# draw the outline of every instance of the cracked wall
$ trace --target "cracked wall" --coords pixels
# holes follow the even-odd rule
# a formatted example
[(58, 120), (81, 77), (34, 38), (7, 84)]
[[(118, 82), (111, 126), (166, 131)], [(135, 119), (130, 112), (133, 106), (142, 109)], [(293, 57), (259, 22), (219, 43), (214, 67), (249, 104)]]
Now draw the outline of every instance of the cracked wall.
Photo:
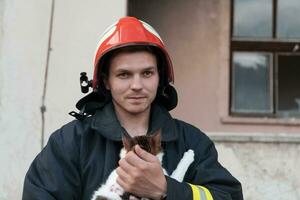
[(300, 174), (299, 170), (300, 162), (300, 145), (296, 143), (225, 143), (220, 142), (216, 143), (219, 154), (219, 161), (235, 176), (241, 181), (243, 188), (244, 196), (245, 200), (265, 199), (266, 200), (292, 200), (300, 199)]

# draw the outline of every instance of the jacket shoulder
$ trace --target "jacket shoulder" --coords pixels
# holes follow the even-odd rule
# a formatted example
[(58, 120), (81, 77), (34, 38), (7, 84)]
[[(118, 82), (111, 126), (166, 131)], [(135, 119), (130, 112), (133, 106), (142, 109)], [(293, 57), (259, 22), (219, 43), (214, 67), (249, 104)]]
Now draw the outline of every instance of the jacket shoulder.
[(71, 143), (79, 143), (79, 141), (86, 132), (89, 132), (91, 125), (91, 118), (87, 118), (81, 121), (79, 120), (74, 120), (64, 125), (60, 128), (55, 131), (50, 135), (48, 143), (51, 142), (52, 142), (63, 145), (65, 146), (70, 144)]
[(202, 131), (198, 128), (193, 125), (183, 121), (182, 120), (174, 119), (175, 123), (176, 124), (179, 135), (179, 137), (182, 137), (188, 140), (195, 140), (207, 141), (211, 141), (209, 137)]
[(186, 122), (176, 119), (175, 118), (175, 123), (177, 127), (178, 133), (178, 141), (183, 145), (184, 145), (186, 150), (190, 149), (194, 150), (195, 154), (197, 154), (201, 157), (205, 156), (211, 152), (211, 151), (216, 152), (214, 143), (213, 142), (207, 135), (198, 128)]

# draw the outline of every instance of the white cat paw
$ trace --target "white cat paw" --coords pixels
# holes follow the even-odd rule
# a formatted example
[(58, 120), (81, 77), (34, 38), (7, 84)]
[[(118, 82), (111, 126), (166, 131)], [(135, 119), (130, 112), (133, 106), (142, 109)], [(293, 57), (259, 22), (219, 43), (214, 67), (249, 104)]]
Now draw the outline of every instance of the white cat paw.
[(194, 161), (194, 151), (190, 149), (186, 152), (185, 151), (183, 158), (191, 162)]

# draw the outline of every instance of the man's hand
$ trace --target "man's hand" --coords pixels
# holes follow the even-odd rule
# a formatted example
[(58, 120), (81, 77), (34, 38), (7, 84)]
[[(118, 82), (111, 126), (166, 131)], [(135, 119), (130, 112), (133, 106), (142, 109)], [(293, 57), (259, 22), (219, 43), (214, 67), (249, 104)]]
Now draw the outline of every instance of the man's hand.
[(119, 166), (116, 171), (118, 175), (117, 181), (120, 186), (122, 186), (125, 191), (133, 194), (140, 197), (145, 197), (150, 198), (155, 200), (159, 200), (162, 194), (166, 192), (167, 184), (165, 176), (164, 176), (161, 164), (157, 157), (141, 149), (137, 144), (134, 148), (135, 152), (131, 151), (127, 153), (125, 157), (119, 161)]

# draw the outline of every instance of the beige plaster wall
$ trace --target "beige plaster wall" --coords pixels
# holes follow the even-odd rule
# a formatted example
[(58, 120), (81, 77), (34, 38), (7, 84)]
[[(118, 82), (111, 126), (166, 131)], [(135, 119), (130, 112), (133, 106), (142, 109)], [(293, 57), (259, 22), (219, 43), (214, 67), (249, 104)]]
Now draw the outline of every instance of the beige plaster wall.
[(219, 153), (219, 160), (233, 175), (239, 178), (243, 186), (244, 198), (246, 200), (254, 200), (258, 199), (271, 200), (292, 200), (300, 199), (300, 173), (298, 167), (300, 164), (300, 145), (291, 143), (252, 143), (248, 142), (244, 143), (231, 143), (217, 142), (216, 146)]
[(0, 128), (0, 163), (0, 200), (13, 199), (21, 199), (21, 194), (24, 176), (29, 164), (41, 147), (41, 123), (40, 108), (47, 48), (48, 35), (50, 10), (50, 0), (42, 1), (30, 0), (26, 1), (16, 0), (3, 0), (0, 4), (0, 24), (1, 28), (0, 47)]
[[(30, 164), (41, 148), (42, 140), (47, 141), (49, 136), (53, 131), (72, 119), (67, 113), (74, 108), (77, 101), (82, 96), (79, 86), (79, 73), (86, 70), (92, 76), (94, 51), (99, 37), (104, 29), (113, 22), (126, 13), (126, 1), (112, 0), (108, 1), (102, 0), (88, 0), (84, 1), (76, 0), (25, 0), (0, 0), (0, 131), (0, 200), (21, 199), (24, 178)], [(51, 6), (54, 1), (54, 16), (51, 47), (48, 69), (48, 77), (44, 79), (47, 64), (48, 44), (50, 33)], [(45, 81), (47, 82), (45, 104), (46, 109), (44, 125), (45, 125), (44, 140), (42, 136), (42, 120), (40, 108), (42, 104), (43, 89)]]
[(50, 134), (55, 130), (59, 128), (64, 124), (75, 119), (67, 114), (75, 109), (75, 105), (80, 98), (85, 95), (80, 92), (79, 77), (80, 72), (86, 71), (90, 80), (92, 79), (94, 54), (96, 49), (96, 46), (103, 31), (110, 25), (126, 14), (126, 1), (112, 0), (114, 1), (96, 0), (88, 0), (84, 1), (78, 0), (65, 0), (61, 1), (56, 1), (54, 14), (52, 38), (50, 57), (48, 80), (48, 84), (45, 103), (47, 111), (45, 114), (46, 119), (45, 124), (45, 136), (44, 141), (46, 143)]

